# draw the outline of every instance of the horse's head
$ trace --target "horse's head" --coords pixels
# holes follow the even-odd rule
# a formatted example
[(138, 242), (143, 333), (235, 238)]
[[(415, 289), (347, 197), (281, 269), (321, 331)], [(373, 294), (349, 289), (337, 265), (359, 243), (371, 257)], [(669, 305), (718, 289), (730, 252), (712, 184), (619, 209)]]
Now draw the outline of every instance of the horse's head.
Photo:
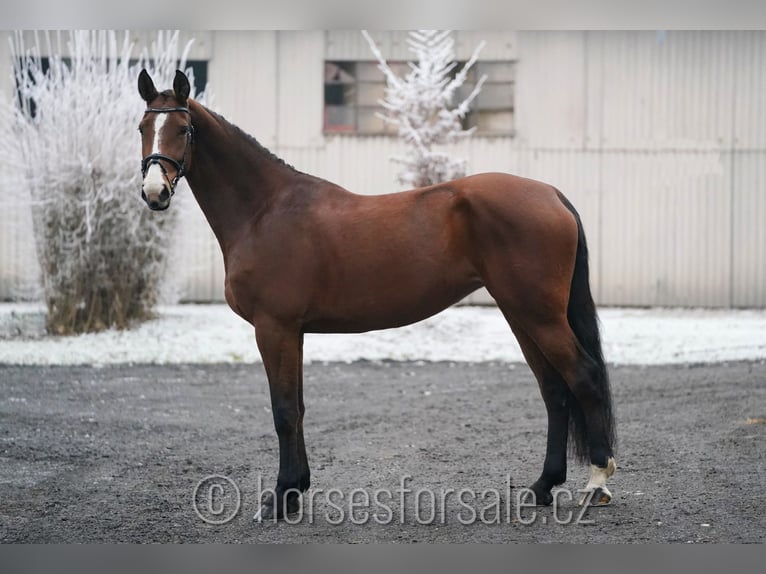
[(168, 208), (177, 183), (187, 170), (191, 152), (190, 147), (193, 142), (193, 127), (191, 123), (191, 114), (187, 106), (190, 89), (189, 80), (183, 72), (177, 70), (172, 90), (168, 90), (161, 93), (157, 91), (151, 78), (145, 69), (141, 71), (138, 80), (139, 93), (146, 103), (147, 107), (139, 126), (142, 139), (142, 197), (151, 210), (163, 210)]

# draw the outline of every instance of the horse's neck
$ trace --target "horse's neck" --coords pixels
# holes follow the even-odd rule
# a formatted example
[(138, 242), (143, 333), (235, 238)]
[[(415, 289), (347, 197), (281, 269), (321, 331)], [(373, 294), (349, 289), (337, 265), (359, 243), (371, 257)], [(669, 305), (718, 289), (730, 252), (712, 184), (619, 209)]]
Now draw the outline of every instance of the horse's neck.
[(245, 140), (246, 136), (196, 102), (190, 100), (189, 105), (195, 136), (192, 163), (187, 179), (195, 197), (218, 240), (225, 254), (227, 246), (244, 231), (244, 227), (271, 205), (273, 197), (285, 188), (296, 175), (250, 143)]

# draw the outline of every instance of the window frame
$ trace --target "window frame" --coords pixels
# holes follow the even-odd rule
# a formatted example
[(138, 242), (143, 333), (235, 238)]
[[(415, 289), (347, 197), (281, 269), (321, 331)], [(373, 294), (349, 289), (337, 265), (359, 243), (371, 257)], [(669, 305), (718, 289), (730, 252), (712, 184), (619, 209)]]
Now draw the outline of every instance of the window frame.
[[(385, 77), (381, 75), (381, 80), (361, 79), (357, 68), (359, 64), (377, 67), (379, 62), (372, 60), (336, 59), (324, 58), (322, 64), (324, 69), (323, 78), (323, 98), (322, 133), (324, 137), (343, 136), (366, 137), (397, 137), (396, 127), (383, 122), (383, 129), (374, 131), (360, 131), (360, 110), (383, 111), (379, 103), (373, 104), (359, 104), (359, 85), (386, 85)], [(474, 86), (482, 65), (500, 64), (510, 66), (510, 79), (494, 79), (489, 74), (481, 91), (490, 86), (500, 86), (505, 85), (510, 88), (510, 105), (493, 108), (476, 109), (482, 98), (482, 91), (478, 94), (463, 122), (464, 129), (476, 127), (472, 136), (486, 138), (501, 138), (516, 137), (516, 86), (517, 60), (490, 59), (477, 61), (469, 72), (469, 78), (462, 87)], [(482, 112), (487, 114), (509, 112), (511, 126), (506, 129), (488, 130), (480, 128), (479, 116)], [(345, 104), (328, 103), (328, 89), (332, 86), (347, 86), (352, 93), (353, 102)], [(350, 110), (353, 115), (353, 123), (341, 124), (333, 124), (328, 121), (331, 109)], [(328, 65), (334, 65), (351, 76), (351, 80), (328, 81)], [(387, 62), (401, 75), (400, 70), (409, 66), (407, 60)], [(455, 71), (459, 70), (467, 62), (459, 60)], [(462, 91), (466, 96), (472, 88)], [(471, 126), (471, 118), (477, 118)], [(341, 98), (347, 97), (344, 93)]]

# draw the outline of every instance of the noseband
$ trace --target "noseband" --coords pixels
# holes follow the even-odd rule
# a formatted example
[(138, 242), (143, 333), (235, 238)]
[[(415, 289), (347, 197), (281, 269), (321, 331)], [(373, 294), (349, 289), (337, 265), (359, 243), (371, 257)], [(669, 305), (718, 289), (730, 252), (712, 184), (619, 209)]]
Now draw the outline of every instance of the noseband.
[[(157, 153), (150, 154), (144, 158), (141, 163), (141, 167), (142, 177), (145, 178), (148, 170), (151, 165), (158, 165), (162, 171), (163, 175), (167, 178), (167, 170), (161, 161), (166, 161), (175, 167), (177, 173), (170, 183), (171, 184), (170, 191), (171, 197), (175, 192), (175, 188), (178, 182), (185, 174), (185, 164), (188, 145), (194, 141), (194, 128), (190, 123), (183, 155), (180, 162), (168, 156)], [(145, 113), (161, 113), (182, 112), (191, 115), (189, 109), (185, 107), (174, 107), (170, 108), (146, 108)]]

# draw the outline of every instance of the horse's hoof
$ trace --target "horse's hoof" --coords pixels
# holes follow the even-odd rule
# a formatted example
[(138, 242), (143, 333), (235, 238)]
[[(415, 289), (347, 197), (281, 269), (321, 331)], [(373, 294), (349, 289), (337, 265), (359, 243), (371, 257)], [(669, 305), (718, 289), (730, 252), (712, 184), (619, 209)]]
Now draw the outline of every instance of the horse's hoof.
[(607, 462), (606, 467), (601, 467), (591, 464), (591, 476), (589, 481), (583, 491), (583, 495), (580, 500), (579, 505), (600, 506), (604, 506), (609, 504), (612, 499), (612, 494), (606, 486), (607, 479), (615, 473), (616, 469), (616, 464), (614, 458), (610, 457)]
[(520, 503), (526, 506), (534, 505), (537, 506), (550, 506), (553, 501), (553, 497), (550, 491), (540, 491), (533, 486), (525, 489), (520, 498)]
[(274, 510), (273, 505), (267, 504), (262, 504), (257, 512), (254, 516), (253, 520), (256, 522), (262, 522), (274, 519)]
[(589, 506), (606, 506), (610, 504), (613, 496), (606, 486), (600, 486), (584, 493), (579, 502), (580, 506), (588, 505)]
[(266, 494), (258, 511), (254, 516), (253, 520), (257, 522), (263, 522), (269, 520), (277, 520), (282, 519), (286, 516), (295, 515), (301, 511), (301, 500), (299, 496), (291, 494), (287, 496), (286, 504), (286, 508), (281, 511), (275, 510), (274, 497), (269, 493)]

